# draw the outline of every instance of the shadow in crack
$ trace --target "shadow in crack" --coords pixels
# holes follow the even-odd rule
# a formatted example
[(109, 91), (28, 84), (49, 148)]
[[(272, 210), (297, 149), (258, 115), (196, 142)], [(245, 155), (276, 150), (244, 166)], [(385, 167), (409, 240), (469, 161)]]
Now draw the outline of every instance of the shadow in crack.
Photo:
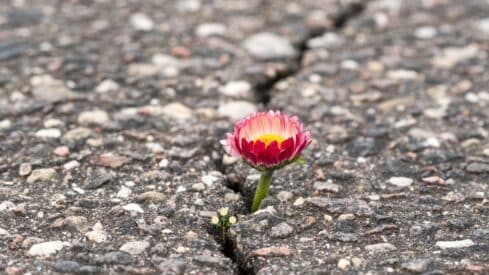
[(221, 229), (215, 226), (210, 226), (208, 229), (208, 233), (213, 236), (215, 240), (221, 247), (221, 251), (226, 257), (230, 258), (237, 268), (238, 274), (241, 275), (254, 274), (253, 270), (246, 266), (244, 261), (245, 260), (237, 256), (235, 244), (229, 235), (229, 230), (226, 230), (224, 234), (222, 233)]

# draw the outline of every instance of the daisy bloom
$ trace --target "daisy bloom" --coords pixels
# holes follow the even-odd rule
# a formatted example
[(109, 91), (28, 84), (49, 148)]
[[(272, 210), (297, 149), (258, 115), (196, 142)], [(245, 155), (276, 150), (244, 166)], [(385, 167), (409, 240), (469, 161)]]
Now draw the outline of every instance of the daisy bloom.
[(215, 225), (217, 225), (219, 222), (219, 218), (216, 216), (212, 216), (211, 219), (211, 223)]
[(231, 216), (229, 219), (229, 223), (232, 225), (234, 225), (237, 221), (236, 217), (235, 216)]
[(229, 212), (229, 208), (228, 207), (224, 207), (219, 210), (221, 216), (227, 216), (228, 212)]
[(311, 143), (311, 135), (309, 131), (305, 131), (302, 122), (295, 116), (290, 117), (277, 111), (270, 111), (268, 112), (257, 112), (237, 122), (233, 133), (228, 133), (225, 140), (220, 141), (229, 155), (240, 157), (253, 167), (261, 172), (260, 182), (259, 182), (252, 207), (252, 212), (258, 210), (262, 200), (266, 197), (271, 181), (273, 171), (294, 162), (302, 162), (301, 153)]

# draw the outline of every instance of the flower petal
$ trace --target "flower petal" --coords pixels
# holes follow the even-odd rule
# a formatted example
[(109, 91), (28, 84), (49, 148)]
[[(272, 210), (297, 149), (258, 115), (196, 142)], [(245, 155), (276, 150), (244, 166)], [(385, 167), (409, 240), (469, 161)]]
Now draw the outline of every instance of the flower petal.
[(311, 142), (311, 133), (304, 130), (302, 122), (295, 116), (290, 117), (278, 111), (271, 111), (267, 112), (259, 112), (252, 114), (236, 123), (233, 134), (227, 134), (226, 139), (221, 141), (227, 153), (236, 156), (240, 156), (254, 166), (262, 166), (270, 168), (279, 166), (299, 156), (302, 152)]

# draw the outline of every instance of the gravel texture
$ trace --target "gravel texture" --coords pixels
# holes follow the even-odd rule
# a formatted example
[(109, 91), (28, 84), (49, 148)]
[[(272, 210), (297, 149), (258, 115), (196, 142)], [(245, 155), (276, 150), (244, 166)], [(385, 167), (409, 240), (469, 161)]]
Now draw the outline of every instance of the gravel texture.
[[(484, 0), (395, 0), (215, 1), (193, 0), (171, 1), (0, 1), (0, 274), (121, 274), (282, 274), (489, 273), (489, 209), (487, 200), (489, 168), (489, 3)], [(313, 133), (313, 142), (304, 153), (307, 165), (292, 165), (276, 172), (270, 193), (259, 212), (248, 213), (258, 174), (243, 163), (225, 154), (219, 142), (238, 119), (256, 110), (278, 109), (299, 116)], [(209, 221), (220, 207), (227, 207), (239, 220), (224, 237)]]

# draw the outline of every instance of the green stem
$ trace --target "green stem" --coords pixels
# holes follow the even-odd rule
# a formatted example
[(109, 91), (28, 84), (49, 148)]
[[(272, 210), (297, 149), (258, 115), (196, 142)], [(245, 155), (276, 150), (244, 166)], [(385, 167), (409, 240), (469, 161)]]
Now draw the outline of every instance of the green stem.
[(257, 211), (260, 207), (262, 201), (268, 194), (268, 192), (272, 179), (273, 170), (266, 170), (261, 173), (261, 174), (257, 188), (255, 192), (255, 194), (251, 210), (252, 213)]

